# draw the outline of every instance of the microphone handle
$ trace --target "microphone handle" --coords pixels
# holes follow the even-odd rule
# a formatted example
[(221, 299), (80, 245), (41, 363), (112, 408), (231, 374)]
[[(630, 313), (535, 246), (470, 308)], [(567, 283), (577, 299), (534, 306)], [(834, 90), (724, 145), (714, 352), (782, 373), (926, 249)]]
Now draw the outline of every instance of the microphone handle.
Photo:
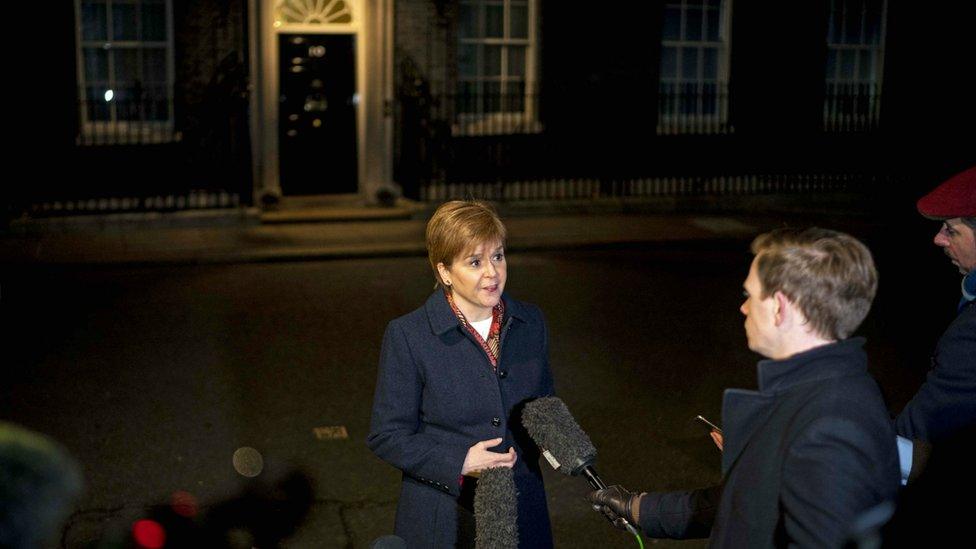
[(586, 465), (581, 471), (590, 485), (595, 490), (606, 489), (607, 485), (601, 479), (594, 468), (590, 465)]
[[(585, 477), (590, 485), (594, 490), (605, 489), (608, 487), (591, 465), (587, 465), (582, 469), (582, 473)], [(639, 534), (635, 527), (624, 517), (620, 517), (620, 519), (623, 523), (626, 530), (639, 538)]]

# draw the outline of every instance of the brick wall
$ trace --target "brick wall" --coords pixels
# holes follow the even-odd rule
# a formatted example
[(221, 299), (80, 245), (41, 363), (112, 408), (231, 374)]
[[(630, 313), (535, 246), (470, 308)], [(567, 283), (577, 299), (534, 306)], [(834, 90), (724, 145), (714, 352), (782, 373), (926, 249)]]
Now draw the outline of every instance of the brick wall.
[(418, 76), (430, 84), (431, 90), (436, 93), (443, 91), (446, 86), (450, 87), (456, 74), (456, 57), (454, 27), (458, 4), (449, 0), (398, 0), (396, 4), (395, 23), (395, 60), (397, 86), (404, 84), (403, 79), (409, 76)]
[(176, 0), (173, 5), (174, 17), (174, 41), (176, 48), (176, 94), (186, 105), (202, 102), (207, 88), (218, 79), (222, 61), (224, 71), (233, 58), (247, 66), (246, 9), (246, 0)]
[(183, 136), (184, 161), (201, 186), (208, 188), (231, 188), (248, 195), (250, 187), (250, 165), (247, 86), (249, 78), (246, 0), (175, 0), (173, 7), (175, 58), (175, 89), (176, 126)]

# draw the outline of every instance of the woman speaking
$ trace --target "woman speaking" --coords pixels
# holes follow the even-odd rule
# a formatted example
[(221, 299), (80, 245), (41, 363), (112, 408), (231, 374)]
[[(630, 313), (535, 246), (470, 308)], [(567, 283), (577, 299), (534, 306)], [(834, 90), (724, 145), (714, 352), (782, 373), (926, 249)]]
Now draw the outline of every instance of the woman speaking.
[(512, 299), (506, 293), (505, 227), (491, 206), (481, 201), (451, 201), (440, 206), (426, 225), (426, 245), (436, 289), (421, 307), (389, 323), (383, 339), (368, 445), (378, 457), (404, 472), (394, 530), (412, 548), (470, 546), (474, 543), (474, 520), (470, 504), (479, 471), (494, 467), (513, 467), (517, 495), (519, 547), (552, 547), (551, 531), (537, 449), (519, 423), (520, 403), (554, 393), (548, 358), (548, 334), (544, 318), (538, 307)]

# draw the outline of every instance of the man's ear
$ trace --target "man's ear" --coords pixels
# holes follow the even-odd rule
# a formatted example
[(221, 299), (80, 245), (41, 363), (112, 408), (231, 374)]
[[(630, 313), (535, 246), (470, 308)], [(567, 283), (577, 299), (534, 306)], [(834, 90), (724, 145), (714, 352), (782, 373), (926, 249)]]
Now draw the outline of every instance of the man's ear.
[(780, 291), (776, 291), (773, 296), (775, 304), (774, 318), (775, 326), (779, 327), (783, 325), (783, 323), (792, 320), (791, 317), (793, 312), (791, 300), (784, 294)]

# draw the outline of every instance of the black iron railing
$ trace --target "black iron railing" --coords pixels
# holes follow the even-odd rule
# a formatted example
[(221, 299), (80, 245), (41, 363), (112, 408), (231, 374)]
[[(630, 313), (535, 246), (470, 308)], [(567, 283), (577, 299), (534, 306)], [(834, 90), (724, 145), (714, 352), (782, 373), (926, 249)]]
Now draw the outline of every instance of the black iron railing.
[(710, 197), (764, 195), (821, 195), (825, 193), (852, 192), (865, 192), (891, 186), (895, 179), (884, 175), (810, 173), (804, 174), (749, 173), (705, 176), (654, 176), (618, 179), (600, 178), (559, 178), (488, 182), (434, 182), (423, 187), (421, 200), (436, 202), (458, 198), (480, 198), (502, 202), (570, 200), (654, 197)]
[(436, 108), (435, 114), (439, 119), (451, 121), (451, 135), (458, 136), (529, 134), (541, 132), (542, 126), (538, 118), (539, 95), (534, 93), (520, 92), (511, 93), (455, 93), (442, 95), (435, 104)]
[(111, 214), (157, 212), (237, 208), (243, 204), (240, 194), (224, 191), (195, 190), (178, 194), (158, 194), (150, 196), (130, 196), (120, 193), (116, 196), (95, 198), (64, 198), (32, 201), (28, 203), (16, 205), (16, 213), (11, 208), (11, 214), (25, 213), (33, 217), (63, 216), (97, 214)]
[(91, 94), (79, 102), (79, 127), (76, 142), (80, 145), (128, 145), (155, 144), (172, 142), (180, 140), (180, 134), (174, 130), (172, 115), (172, 105), (168, 99), (141, 94), (135, 98), (127, 99), (106, 93), (101, 97), (95, 97)]
[(825, 90), (823, 120), (824, 130), (834, 132), (859, 132), (876, 130), (879, 125), (881, 110), (881, 89), (877, 84), (869, 83), (827, 83)]
[(723, 134), (732, 132), (733, 128), (729, 121), (729, 95), (728, 84), (723, 82), (660, 82), (658, 93), (658, 111), (657, 134), (664, 135), (691, 134), (696, 135)]

